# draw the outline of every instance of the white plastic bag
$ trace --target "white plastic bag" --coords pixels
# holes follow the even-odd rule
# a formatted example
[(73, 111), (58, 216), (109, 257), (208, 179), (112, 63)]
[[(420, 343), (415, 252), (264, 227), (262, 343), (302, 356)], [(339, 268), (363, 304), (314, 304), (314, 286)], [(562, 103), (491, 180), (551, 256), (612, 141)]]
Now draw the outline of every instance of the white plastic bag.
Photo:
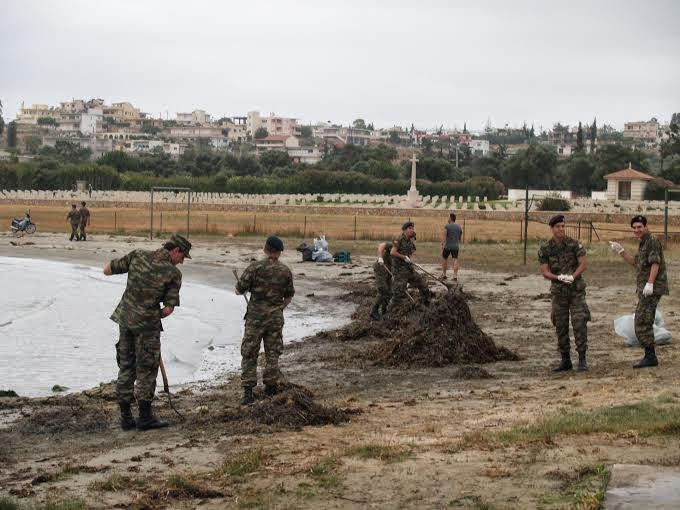
[(333, 258), (328, 249), (329, 245), (325, 238), (325, 235), (323, 235), (319, 238), (314, 238), (314, 250), (312, 254), (312, 260), (318, 262), (332, 262)]
[[(634, 319), (634, 314), (622, 316), (614, 320), (614, 326), (616, 334), (624, 338), (624, 340), (629, 346), (638, 347), (640, 344), (635, 334)], [(653, 327), (655, 340), (655, 344), (662, 345), (671, 343), (672, 338), (672, 333), (665, 328), (665, 323), (661, 312), (657, 309)]]

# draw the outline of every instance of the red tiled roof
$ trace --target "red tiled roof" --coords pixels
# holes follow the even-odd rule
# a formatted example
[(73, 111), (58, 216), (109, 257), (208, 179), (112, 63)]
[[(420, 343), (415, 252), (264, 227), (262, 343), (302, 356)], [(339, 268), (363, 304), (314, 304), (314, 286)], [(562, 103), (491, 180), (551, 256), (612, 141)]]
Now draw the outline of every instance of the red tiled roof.
[(640, 180), (649, 181), (654, 179), (653, 177), (647, 174), (638, 171), (631, 168), (629, 168), (608, 174), (604, 176), (605, 179), (624, 180)]

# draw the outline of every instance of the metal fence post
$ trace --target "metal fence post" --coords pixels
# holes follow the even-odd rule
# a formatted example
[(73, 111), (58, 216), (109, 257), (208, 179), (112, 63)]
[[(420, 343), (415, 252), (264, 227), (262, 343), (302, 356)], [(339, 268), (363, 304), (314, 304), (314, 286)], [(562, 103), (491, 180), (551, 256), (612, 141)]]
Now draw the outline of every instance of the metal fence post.
[(307, 237), (306, 236), (306, 234), (307, 218), (305, 214), (304, 219), (303, 234), (303, 238)]
[(354, 239), (356, 242), (357, 238), (357, 217), (355, 214), (354, 219)]

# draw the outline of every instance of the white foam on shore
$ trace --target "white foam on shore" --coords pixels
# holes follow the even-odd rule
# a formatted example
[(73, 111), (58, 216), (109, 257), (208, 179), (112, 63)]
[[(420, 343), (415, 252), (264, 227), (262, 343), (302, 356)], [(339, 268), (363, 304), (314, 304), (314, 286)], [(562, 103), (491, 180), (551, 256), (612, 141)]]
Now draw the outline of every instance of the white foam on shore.
[[(12, 389), (21, 395), (32, 396), (48, 395), (55, 384), (68, 387), (73, 391), (86, 389), (117, 377), (115, 347), (118, 337), (118, 326), (109, 319), (125, 289), (126, 275), (105, 276), (100, 268), (36, 259), (0, 257), (0, 279), (3, 289), (0, 295), (0, 389)], [(169, 318), (163, 319), (162, 354), (172, 385), (201, 380), (212, 380), (240, 366), (240, 343), (243, 332), (244, 299), (232, 292), (184, 280), (181, 291), (181, 304)], [(313, 315), (292, 305), (286, 312), (284, 340), (289, 342), (347, 322), (347, 314), (340, 318), (337, 313)]]

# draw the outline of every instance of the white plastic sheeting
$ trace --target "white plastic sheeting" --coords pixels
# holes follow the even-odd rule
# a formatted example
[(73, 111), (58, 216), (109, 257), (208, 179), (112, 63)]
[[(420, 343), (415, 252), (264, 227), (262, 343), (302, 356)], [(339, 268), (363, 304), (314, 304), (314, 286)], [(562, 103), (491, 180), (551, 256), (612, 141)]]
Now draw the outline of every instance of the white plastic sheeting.
[[(0, 295), (0, 389), (12, 389), (21, 395), (32, 396), (51, 394), (51, 387), (56, 384), (75, 390), (82, 390), (113, 379), (118, 375), (114, 349), (118, 338), (118, 326), (109, 319), (125, 288), (126, 275), (104, 276), (101, 268), (35, 259), (0, 257), (0, 279), (3, 289)], [(216, 375), (240, 367), (240, 343), (243, 331), (244, 299), (230, 291), (190, 282), (185, 279), (181, 291), (181, 304), (170, 317), (163, 320), (162, 355), (172, 384), (214, 379)], [(314, 316), (292, 305), (286, 312), (285, 341), (295, 340), (341, 323), (337, 315)]]

